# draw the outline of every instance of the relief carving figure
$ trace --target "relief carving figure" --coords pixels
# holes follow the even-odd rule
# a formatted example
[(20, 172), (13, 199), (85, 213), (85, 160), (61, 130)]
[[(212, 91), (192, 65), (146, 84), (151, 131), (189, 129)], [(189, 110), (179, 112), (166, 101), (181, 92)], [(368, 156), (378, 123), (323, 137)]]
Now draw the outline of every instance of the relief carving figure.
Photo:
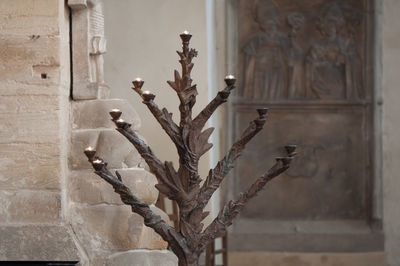
[(244, 97), (249, 98), (275, 99), (281, 97), (284, 93), (287, 82), (287, 71), (285, 62), (287, 56), (285, 53), (288, 47), (288, 39), (276, 29), (279, 23), (279, 10), (277, 5), (272, 0), (264, 0), (256, 4), (256, 8), (255, 21), (259, 24), (261, 31), (257, 33), (248, 40), (243, 49), (246, 56), (245, 63), (245, 86)]
[(90, 63), (91, 77), (91, 81), (100, 84), (104, 84), (104, 62), (103, 55), (106, 51), (106, 40), (104, 36), (104, 22), (103, 5), (101, 1), (95, 0), (88, 0), (89, 12), (89, 17), (90, 51)]
[(72, 19), (72, 25), (71, 29), (73, 38), (72, 38), (73, 82), (72, 98), (77, 100), (98, 99), (107, 98), (110, 92), (109, 87), (105, 84), (104, 77), (104, 61), (103, 56), (106, 51), (106, 41), (104, 31), (104, 21), (103, 4), (101, 0), (68, 0), (68, 4), (72, 11), (71, 15)]
[(358, 57), (356, 50), (351, 39), (341, 36), (341, 30), (345, 27), (346, 21), (341, 9), (338, 4), (334, 3), (326, 6), (322, 16), (319, 20), (318, 27), (323, 37), (311, 46), (310, 50), (306, 58), (306, 70), (307, 98), (326, 99), (360, 99), (360, 69)]
[(303, 15), (299, 13), (293, 13), (288, 15), (287, 22), (293, 30), (289, 34), (289, 40), (288, 71), (289, 75), (288, 90), (288, 98), (292, 99), (297, 98), (305, 98), (305, 92), (303, 84), (304, 77), (303, 58), (303, 50), (297, 45), (296, 40), (298, 30), (303, 26), (305, 19)]
[(301, 27), (304, 22), (304, 17), (300, 14), (289, 15), (288, 22), (292, 29), (289, 37), (278, 31), (277, 27), (280, 23), (280, 11), (276, 3), (271, 0), (261, 0), (255, 3), (255, 20), (258, 24), (260, 28), (259, 32), (249, 38), (243, 48), (245, 56), (245, 80), (243, 96), (246, 98), (263, 99), (279, 99), (293, 97), (297, 94), (296, 82), (301, 76), (299, 69), (301, 67), (302, 50), (295, 42), (297, 30)]

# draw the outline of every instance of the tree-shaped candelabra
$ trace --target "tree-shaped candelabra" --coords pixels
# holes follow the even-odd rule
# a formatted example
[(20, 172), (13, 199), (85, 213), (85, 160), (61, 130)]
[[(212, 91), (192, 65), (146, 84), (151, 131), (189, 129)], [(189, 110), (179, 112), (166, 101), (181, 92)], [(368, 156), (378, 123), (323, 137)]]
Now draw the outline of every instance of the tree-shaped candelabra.
[(214, 128), (202, 129), (213, 113), (222, 103), (226, 102), (235, 84), (236, 78), (231, 75), (226, 76), (225, 81), (227, 87), (218, 93), (214, 99), (193, 119), (192, 114), (192, 109), (196, 101), (197, 90), (196, 85), (192, 85), (191, 72), (193, 66), (192, 59), (197, 56), (197, 50), (188, 48), (192, 35), (185, 31), (180, 36), (182, 40), (182, 51), (178, 51), (182, 68), (181, 74), (175, 70), (174, 75), (174, 81), (168, 81), (169, 85), (175, 90), (179, 98), (180, 122), (178, 126), (173, 120), (172, 115), (165, 108), (161, 109), (154, 103), (155, 95), (148, 91), (142, 91), (144, 81), (138, 78), (133, 81), (133, 88), (142, 98), (144, 103), (148, 108), (176, 146), (179, 157), (179, 167), (176, 171), (171, 161), (161, 162), (146, 143), (131, 128), (131, 124), (121, 119), (122, 112), (118, 109), (111, 110), (110, 114), (119, 132), (131, 142), (146, 162), (150, 170), (158, 179), (157, 189), (171, 200), (176, 201), (179, 208), (179, 228), (175, 228), (169, 225), (151, 210), (148, 205), (135, 196), (124, 183), (120, 174), (116, 170), (115, 175), (107, 168), (107, 163), (96, 155), (95, 149), (91, 147), (86, 147), (85, 152), (97, 175), (113, 186), (115, 192), (119, 194), (123, 202), (131, 207), (133, 212), (143, 216), (145, 225), (152, 228), (168, 243), (170, 248), (178, 257), (180, 266), (197, 265), (199, 256), (210, 242), (225, 232), (232, 221), (248, 202), (252, 198), (271, 180), (289, 168), (290, 163), (295, 153), (296, 145), (286, 145), (287, 157), (278, 157), (272, 168), (256, 180), (245, 193), (241, 193), (236, 200), (232, 200), (227, 203), (208, 227), (203, 230), (203, 220), (209, 213), (203, 210), (213, 194), (218, 188), (247, 144), (263, 127), (266, 121), (267, 108), (257, 109), (258, 117), (254, 119), (230, 149), (225, 157), (217, 163), (216, 167), (210, 170), (203, 184), (198, 172), (198, 164), (200, 157), (206, 153), (213, 145), (207, 142)]

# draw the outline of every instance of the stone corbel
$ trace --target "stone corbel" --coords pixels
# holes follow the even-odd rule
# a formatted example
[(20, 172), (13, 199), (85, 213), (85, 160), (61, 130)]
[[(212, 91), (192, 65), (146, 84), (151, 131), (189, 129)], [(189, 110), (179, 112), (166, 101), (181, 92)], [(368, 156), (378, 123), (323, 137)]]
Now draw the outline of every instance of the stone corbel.
[(80, 9), (87, 8), (87, 0), (69, 0), (68, 2), (68, 6), (72, 8), (73, 9)]

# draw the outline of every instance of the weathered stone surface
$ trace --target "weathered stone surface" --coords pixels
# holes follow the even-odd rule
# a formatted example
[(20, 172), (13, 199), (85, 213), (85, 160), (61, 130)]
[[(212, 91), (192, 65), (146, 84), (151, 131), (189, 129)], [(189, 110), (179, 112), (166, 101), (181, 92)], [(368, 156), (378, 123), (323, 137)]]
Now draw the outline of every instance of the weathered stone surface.
[(132, 107), (126, 100), (118, 99), (108, 99), (104, 100), (99, 100), (77, 101), (72, 104), (73, 129), (84, 129), (107, 128), (115, 128), (115, 124), (111, 120), (109, 113), (113, 108), (119, 108), (123, 113), (122, 118), (132, 124), (132, 128), (136, 130), (140, 128), (140, 119), (137, 113)]
[[(271, 106), (267, 126), (247, 147), (237, 165), (225, 194), (225, 199), (242, 191), (273, 164), (275, 156), (281, 156), (286, 153), (283, 146), (290, 143), (298, 144), (297, 155), (289, 170), (268, 184), (268, 192), (260, 193), (255, 201), (247, 205), (239, 219), (246, 222), (277, 221), (295, 223), (294, 230), (289, 232), (276, 227), (268, 227), (272, 232), (270, 237), (260, 232), (253, 234), (236, 232), (255, 228), (234, 226), (230, 239), (230, 248), (234, 247), (240, 250), (297, 251), (315, 252), (320, 251), (361, 251), (383, 249), (381, 235), (370, 228), (367, 234), (355, 236), (344, 232), (354, 222), (371, 225), (371, 220), (381, 220), (373, 215), (379, 211), (379, 163), (372, 162), (377, 147), (372, 139), (378, 135), (371, 125), (379, 126), (379, 115), (373, 114), (376, 110), (371, 100), (378, 86), (372, 85), (374, 67), (371, 63), (376, 51), (372, 49), (375, 26), (375, 1), (350, 1), (310, 0), (299, 1), (283, 0), (239, 0), (231, 7), (235, 10), (228, 15), (228, 28), (229, 42), (236, 43), (236, 49), (227, 48), (234, 59), (228, 69), (235, 69), (238, 76), (236, 95), (229, 116), (233, 121), (223, 135), (231, 131), (229, 143), (235, 141), (252, 120), (256, 117), (255, 108), (262, 106)], [(306, 232), (296, 225), (299, 221), (311, 224), (321, 220), (321, 234)], [(332, 232), (329, 224), (336, 221), (345, 221), (336, 232)], [(341, 24), (352, 29), (351, 37), (343, 32)], [(351, 43), (343, 49), (339, 48), (341, 42), (346, 42), (351, 39)], [(340, 57), (344, 58), (342, 62), (335, 61)], [(331, 19), (341, 23), (330, 23)], [(352, 15), (344, 10), (351, 10)]]
[[(60, 85), (60, 62), (59, 51), (61, 43), (60, 37), (54, 36), (49, 37), (45, 36), (15, 36), (11, 37), (6, 35), (0, 35), (0, 46), (2, 49), (0, 52), (0, 58), (2, 59), (0, 63), (0, 69), (7, 69), (7, 71), (0, 71), (0, 83), (6, 82), (8, 80), (27, 83), (31, 85), (39, 84), (54, 85)], [(45, 77), (41, 75), (45, 73)]]
[(265, 253), (249, 252), (248, 253), (242, 252), (233, 252), (229, 254), (228, 260), (230, 266), (242, 266), (246, 265), (259, 266), (340, 266), (385, 266), (385, 257), (383, 252), (357, 253), (278, 253), (271, 253), (263, 252)]
[(67, 228), (62, 226), (36, 225), (31, 225), (27, 226), (0, 226), (0, 260), (3, 261), (72, 261), (79, 261), (78, 252)]
[[(71, 211), (72, 223), (73, 228), (79, 240), (91, 256), (109, 251), (109, 252), (142, 248), (147, 249), (167, 249), (167, 243), (162, 240), (160, 236), (151, 229), (146, 227), (143, 223), (143, 218), (137, 214), (133, 213), (129, 206), (104, 205), (92, 206), (73, 204)], [(152, 209), (166, 218), (166, 214), (162, 214), (162, 211), (153, 206)]]
[[(21, 82), (13, 80), (0, 80), (0, 96), (14, 96), (15, 98), (16, 92), (19, 96), (23, 95), (48, 96), (58, 96), (60, 92), (60, 87), (55, 85), (39, 84), (35, 84), (31, 85), (24, 83), (26, 82)], [(65, 94), (69, 90), (65, 85), (62, 89)]]
[[(114, 192), (114, 190), (111, 185), (104, 181), (91, 170), (80, 170), (78, 171), (72, 171), (72, 172), (69, 178), (69, 190), (70, 199), (75, 202), (91, 204), (98, 204), (103, 203), (123, 205), (118, 194)], [(122, 177), (124, 182), (138, 198), (149, 204), (153, 204), (157, 201), (158, 191), (155, 187), (157, 180), (154, 175), (143, 169), (139, 168), (135, 168), (133, 169), (122, 169), (118, 170)]]
[(21, 191), (0, 191), (0, 223), (49, 223), (60, 222), (61, 203), (61, 199), (60, 193), (56, 192), (20, 190)]
[[(149, 227), (148, 227), (143, 224), (143, 231), (146, 232), (142, 234), (142, 237), (140, 241), (141, 245), (137, 248), (156, 249), (167, 249), (168, 245), (154, 230)], [(154, 213), (160, 216), (165, 221), (169, 224), (171, 225), (171, 222), (167, 214), (160, 209), (152, 205), (151, 208)], [(140, 220), (143, 222), (143, 218), (139, 216)]]
[(2, 0), (0, 3), (0, 23), (2, 26), (2, 34), (24, 35), (28, 35), (34, 32), (40, 36), (58, 34), (59, 30), (58, 15), (58, 8), (59, 2), (52, 0)]
[(178, 260), (176, 256), (172, 252), (167, 250), (161, 251), (151, 250), (153, 251), (145, 250), (134, 250), (136, 251), (130, 250), (132, 251), (123, 252), (114, 254), (109, 257), (106, 265), (109, 266), (122, 266), (120, 265), (129, 266), (178, 266)]
[[(11, 95), (2, 95), (2, 99), (0, 103), (0, 113), (5, 115), (9, 114), (13, 114), (24, 115), (28, 113), (35, 113), (40, 114), (52, 112), (59, 110), (58, 104), (59, 98), (58, 96), (46, 95), (17, 95), (19, 96)], [(10, 118), (5, 120), (11, 120)]]
[(59, 140), (58, 129), (58, 120), (57, 113), (53, 112), (47, 113), (33, 113), (21, 115), (19, 114), (0, 114), (0, 143), (14, 143), (18, 142), (31, 143), (55, 143)]
[(143, 161), (142, 159), (134, 147), (118, 132), (114, 129), (97, 129), (91, 130), (88, 129), (84, 130), (72, 131), (72, 143), (69, 158), (69, 164), (71, 169), (88, 169), (92, 167), (87, 161), (87, 159), (83, 152), (88, 145), (96, 147), (97, 151), (96, 155), (107, 161), (109, 168), (119, 168), (136, 167)]
[(158, 182), (155, 176), (146, 170), (142, 169), (122, 169), (118, 170), (122, 177), (125, 184), (130, 187), (131, 191), (136, 195), (142, 200), (148, 204), (155, 204), (157, 200), (159, 193), (155, 186)]
[(14, 144), (0, 144), (0, 187), (3, 189), (14, 189), (18, 188), (31, 189), (56, 189), (60, 188), (60, 176), (59, 178), (60, 168), (59, 147), (55, 144), (36, 144), (16, 143)]

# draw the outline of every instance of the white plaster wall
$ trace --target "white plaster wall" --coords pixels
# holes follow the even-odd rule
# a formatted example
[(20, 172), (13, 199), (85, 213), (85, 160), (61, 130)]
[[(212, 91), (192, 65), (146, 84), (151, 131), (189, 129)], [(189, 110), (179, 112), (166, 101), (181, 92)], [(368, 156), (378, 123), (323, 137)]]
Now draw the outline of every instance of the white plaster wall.
[(387, 259), (390, 266), (400, 266), (400, 162), (400, 143), (399, 139), (400, 125), (400, 72), (399, 68), (400, 56), (400, 21), (399, 17), (400, 11), (400, 0), (384, 0), (383, 13), (383, 24), (382, 49), (383, 53), (382, 60), (382, 68), (383, 114), (383, 170), (384, 178), (383, 183), (384, 209), (385, 247), (387, 254)]
[[(107, 51), (105, 58), (105, 76), (106, 82), (111, 88), (111, 98), (122, 98), (127, 99), (132, 103), (142, 120), (142, 126), (140, 133), (147, 141), (160, 159), (173, 161), (177, 168), (177, 159), (176, 150), (173, 144), (153, 117), (136, 93), (130, 89), (132, 80), (139, 76), (145, 80), (144, 89), (150, 90), (156, 94), (156, 103), (161, 107), (165, 107), (174, 114), (175, 121), (179, 122), (178, 99), (175, 93), (165, 81), (173, 79), (173, 69), (181, 70), (178, 61), (178, 56), (175, 51), (181, 49), (181, 42), (179, 35), (182, 31), (187, 30), (193, 34), (191, 46), (199, 51), (198, 57), (194, 59), (195, 66), (192, 72), (192, 77), (199, 93), (194, 111), (194, 115), (208, 103), (207, 55), (206, 1), (202, 0), (189, 0), (104, 0), (106, 25)], [(202, 176), (206, 175), (209, 168), (208, 154), (202, 158), (200, 167)]]

